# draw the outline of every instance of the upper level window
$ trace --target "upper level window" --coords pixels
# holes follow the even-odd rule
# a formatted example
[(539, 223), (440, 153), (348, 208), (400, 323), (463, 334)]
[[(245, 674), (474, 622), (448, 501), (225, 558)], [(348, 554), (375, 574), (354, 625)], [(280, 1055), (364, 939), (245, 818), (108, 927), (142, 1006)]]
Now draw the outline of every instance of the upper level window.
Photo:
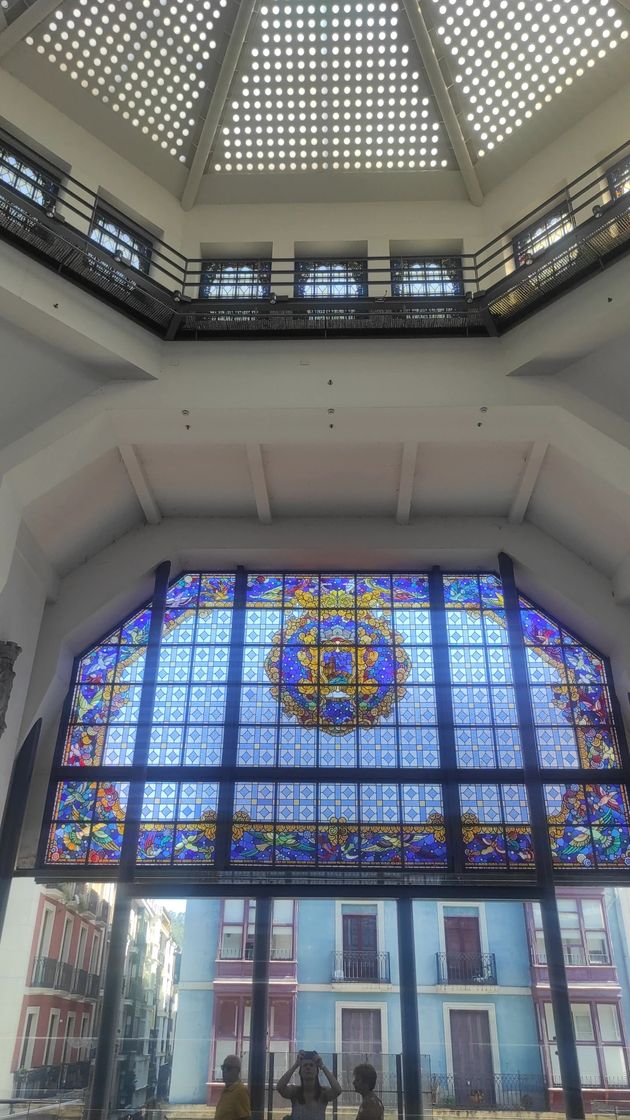
[(270, 293), (271, 262), (267, 260), (208, 260), (201, 263), (200, 297), (206, 299), (266, 299)]
[(38, 205), (47, 209), (55, 203), (59, 189), (59, 182), (37, 165), (16, 150), (0, 142), (0, 182), (9, 187)]
[(610, 191), (613, 198), (618, 199), (630, 191), (630, 156), (627, 156), (608, 170), (607, 175)]
[(295, 260), (295, 296), (308, 299), (313, 298), (360, 298), (367, 295), (367, 262), (363, 260), (331, 259), (327, 260)]
[(552, 211), (521, 232), (513, 241), (513, 249), (514, 257), (517, 267), (531, 264), (534, 258), (564, 236), (574, 228), (574, 220), (569, 208), (568, 204), (563, 204)]
[[(611, 957), (601, 898), (584, 898), (576, 899), (558, 898), (558, 906), (564, 954), (566, 964), (577, 966), (611, 964)], [(533, 907), (536, 943), (536, 961), (540, 964), (546, 963), (546, 958), (539, 903), (534, 903)]]
[(131, 226), (127, 225), (105, 208), (99, 207), (95, 212), (90, 233), (90, 239), (112, 255), (117, 262), (126, 264), (144, 273), (149, 273), (152, 250), (152, 242)]
[(463, 284), (461, 259), (456, 257), (436, 258), (424, 258), (400, 257), (391, 260), (392, 281), (392, 295), (402, 297), (456, 296), (463, 294)]
[[(220, 959), (253, 960), (254, 930), (256, 907), (256, 900), (230, 899), (224, 902), (222, 927), (220, 943)], [(275, 899), (273, 905), (270, 960), (291, 960), (293, 956), (293, 936), (294, 904), (292, 900)]]

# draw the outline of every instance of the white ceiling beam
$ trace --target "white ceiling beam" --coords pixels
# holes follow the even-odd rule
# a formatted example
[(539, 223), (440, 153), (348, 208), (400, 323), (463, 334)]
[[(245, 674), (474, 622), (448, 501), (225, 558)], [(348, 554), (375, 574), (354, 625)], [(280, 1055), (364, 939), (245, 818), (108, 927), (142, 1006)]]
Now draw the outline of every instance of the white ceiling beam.
[(452, 147), (471, 202), (478, 206), (482, 204), (484, 196), (456, 113), (425, 21), (417, 0), (402, 0), (408, 19)]
[(272, 520), (270, 502), (263, 462), (261, 444), (247, 444), (246, 449), (248, 465), (252, 483), (257, 513), (260, 522), (264, 524), (270, 524)]
[(130, 481), (143, 512), (146, 522), (152, 525), (158, 525), (161, 521), (161, 512), (150, 487), (135, 447), (130, 444), (120, 444), (119, 451)]
[(396, 517), (397, 524), (408, 524), (410, 520), (414, 480), (416, 467), (418, 444), (413, 442), (404, 442), (402, 450)]
[(257, 0), (241, 0), (207, 112), (185, 186), (182, 195), (181, 202), (183, 210), (190, 210), (194, 206), (205, 169), (213, 147), (215, 137), (243, 47)]
[(4, 28), (0, 33), (0, 58), (5, 55), (28, 35), (58, 7), (58, 0), (34, 0), (25, 11)]
[(540, 440), (534, 442), (527, 457), (521, 478), (508, 515), (509, 522), (513, 524), (519, 524), (523, 521), (543, 464), (544, 459), (549, 445), (547, 441)]

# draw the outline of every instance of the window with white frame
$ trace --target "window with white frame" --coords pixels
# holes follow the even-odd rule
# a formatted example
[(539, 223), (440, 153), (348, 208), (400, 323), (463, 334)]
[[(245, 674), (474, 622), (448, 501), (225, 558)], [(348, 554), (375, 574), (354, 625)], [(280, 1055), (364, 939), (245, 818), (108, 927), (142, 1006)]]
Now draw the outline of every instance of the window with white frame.
[[(223, 905), (223, 919), (220, 940), (220, 959), (253, 959), (254, 930), (256, 907), (255, 900), (237, 899), (226, 899)], [(293, 900), (276, 899), (273, 904), (270, 955), (270, 960), (292, 960), (294, 948), (294, 904)]]
[[(574, 1031), (576, 1040), (581, 1081), (584, 1087), (598, 1087), (615, 1088), (628, 1086), (628, 1076), (623, 1035), (618, 1004), (605, 1002), (572, 1002), (571, 1007)], [(548, 1057), (548, 1063), (554, 1085), (562, 1085), (557, 1049), (553, 1010), (550, 1003), (544, 1003), (544, 1042)]]
[[(601, 897), (584, 898), (566, 898), (558, 897), (558, 906), (565, 963), (574, 966), (610, 965), (612, 960), (602, 901)], [(532, 903), (532, 909), (534, 928), (534, 951), (535, 963), (546, 964), (546, 956), (542, 926), (542, 918), (539, 903)]]

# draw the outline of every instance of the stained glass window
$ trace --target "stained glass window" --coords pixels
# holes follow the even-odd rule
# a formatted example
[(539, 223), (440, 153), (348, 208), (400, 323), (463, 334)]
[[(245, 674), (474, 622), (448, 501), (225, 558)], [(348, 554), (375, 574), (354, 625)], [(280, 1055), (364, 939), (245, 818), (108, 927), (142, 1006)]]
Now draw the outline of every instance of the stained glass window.
[(470, 867), (525, 869), (533, 867), (534, 859), (527, 794), (524, 785), (484, 785), (460, 785), (460, 799), (462, 818), (462, 826), (466, 865)]
[(513, 248), (515, 263), (519, 267), (533, 263), (534, 259), (548, 249), (553, 244), (561, 239), (574, 228), (574, 220), (567, 203), (558, 207), (521, 232), (513, 241)]
[(545, 786), (549, 831), (554, 865), (559, 868), (571, 866), (587, 868), (630, 867), (630, 836), (627, 792), (622, 786), (606, 784), (558, 784)]
[(525, 642), (533, 710), (540, 763), (542, 767), (608, 769), (620, 766), (619, 751), (603, 659), (521, 596), (521, 618)]
[(149, 237), (124, 222), (121, 217), (100, 206), (95, 212), (89, 238), (111, 254), (116, 262), (127, 264), (144, 273), (149, 271), (153, 246)]
[(415, 257), (400, 257), (391, 259), (392, 287), (393, 295), (401, 297), (415, 297), (456, 296), (464, 294), (461, 258), (453, 257), (439, 258)]
[(271, 260), (209, 260), (202, 263), (200, 287), (199, 292), (200, 297), (206, 299), (260, 299), (268, 297), (270, 293)]
[(17, 150), (0, 141), (0, 183), (21, 195), (44, 209), (54, 208), (59, 189), (59, 181)]
[(626, 157), (609, 169), (607, 175), (611, 193), (614, 199), (618, 199), (630, 191), (630, 156)]
[(363, 260), (295, 260), (295, 295), (304, 299), (331, 298), (359, 298), (367, 295), (367, 262)]
[(385, 783), (367, 784), (344, 783), (294, 784), (257, 782), (237, 783), (235, 792), (231, 855), (233, 863), (323, 864), (385, 864), (442, 867), (446, 865), (446, 852), (442, 792), (439, 785)]
[(502, 590), (499, 579), (492, 575), (456, 575), (443, 577), (457, 759), (458, 765), (465, 768), (520, 767), (522, 761), (513, 677)]
[(546, 800), (546, 821), (554, 866), (560, 870), (630, 867), (630, 825), (618, 728), (604, 659), (523, 596), (507, 621), (502, 581), (494, 573), (377, 573), (185, 573), (169, 585), (163, 608), (148, 606), (132, 615), (77, 660), (49, 793), (41, 852), (43, 864), (115, 865), (124, 853), (144, 869), (211, 864), (217, 869), (264, 865), (270, 874), (337, 866), (411, 872), (534, 872), (534, 850), (524, 762), (535, 760), (532, 730), (517, 699), (516, 666), (527, 673), (537, 757)]

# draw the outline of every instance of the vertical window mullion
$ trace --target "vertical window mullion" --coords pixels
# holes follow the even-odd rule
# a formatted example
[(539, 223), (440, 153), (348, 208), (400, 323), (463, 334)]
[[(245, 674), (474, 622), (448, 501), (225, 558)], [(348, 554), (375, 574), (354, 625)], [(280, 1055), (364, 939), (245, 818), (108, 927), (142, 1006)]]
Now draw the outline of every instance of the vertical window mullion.
[(440, 764), (443, 774), (443, 797), (447, 850), (450, 866), (455, 873), (462, 874), (464, 870), (464, 860), (459, 787), (456, 777), (457, 763), (448, 636), (442, 574), (440, 568), (434, 567), (429, 574), (430, 621), (432, 637)]
[[(245, 637), (247, 574), (244, 567), (238, 566), (236, 571), (228, 669), (222, 764), (223, 768), (234, 768), (237, 764), (237, 749), (240, 705), (243, 675), (243, 660)], [(215, 867), (220, 871), (229, 864), (235, 780), (220, 779), (217, 812), (215, 852)]]
[(519, 596), (515, 582), (512, 560), (502, 552), (499, 556), (499, 568), (503, 591), (521, 745), (525, 784), (529, 803), (532, 838), (538, 883), (552, 1005), (554, 1016), (559, 1064), (564, 1093), (566, 1115), (573, 1120), (583, 1120), (585, 1113), (575, 1033), (573, 1026), (557, 904), (554, 887), (553, 867), (542, 778), (539, 763), (534, 716), (529, 685), (526, 650), (521, 622)]
[(152, 719), (157, 683), (157, 677), (171, 564), (166, 560), (157, 568), (152, 603), (144, 672), (141, 690), (135, 742), (130, 777), (125, 826), (121, 848), (120, 867), (120, 879), (124, 881), (133, 878), (140, 833), (140, 823), (145, 784), (147, 779)]

